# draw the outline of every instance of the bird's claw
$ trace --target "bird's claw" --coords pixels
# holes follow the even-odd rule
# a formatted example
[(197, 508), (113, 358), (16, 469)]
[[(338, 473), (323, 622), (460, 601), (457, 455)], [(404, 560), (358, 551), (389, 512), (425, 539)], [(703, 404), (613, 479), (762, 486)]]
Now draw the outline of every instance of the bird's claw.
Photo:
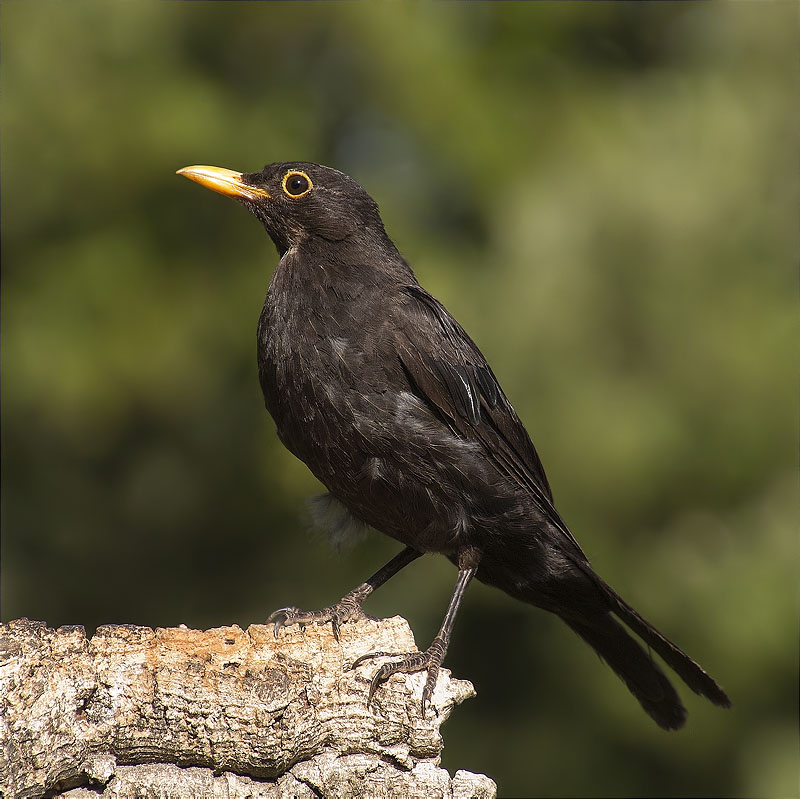
[(421, 699), (421, 711), (424, 716), (434, 690), (443, 658), (443, 653), (436, 639), (429, 649), (423, 652), (417, 652), (402, 654), (383, 652), (376, 652), (362, 655), (353, 662), (351, 668), (355, 668), (365, 661), (379, 657), (394, 657), (399, 659), (392, 662), (388, 662), (381, 665), (372, 677), (368, 693), (367, 705), (371, 705), (378, 687), (396, 673), (415, 673), (419, 671), (427, 670), (427, 676)]
[(281, 628), (287, 624), (300, 623), (299, 616), (303, 614), (299, 608), (288, 606), (276, 610), (268, 617), (266, 623), (270, 624), (274, 623), (273, 633), (276, 639)]
[(305, 611), (293, 606), (281, 608), (273, 612), (267, 619), (267, 624), (274, 624), (273, 632), (276, 639), (281, 628), (297, 624), (305, 626), (314, 623), (321, 625), (331, 622), (334, 638), (339, 642), (341, 626), (344, 622), (362, 618), (369, 618), (360, 605), (359, 597), (348, 594), (335, 604), (319, 610), (311, 611)]

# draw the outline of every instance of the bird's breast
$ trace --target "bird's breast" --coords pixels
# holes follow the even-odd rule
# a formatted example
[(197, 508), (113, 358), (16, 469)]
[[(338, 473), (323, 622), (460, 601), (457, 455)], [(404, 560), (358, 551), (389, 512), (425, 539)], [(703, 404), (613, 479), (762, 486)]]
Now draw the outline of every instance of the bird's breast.
[(304, 292), (297, 302), (284, 292), (270, 291), (259, 321), (258, 338), (259, 375), (266, 406), (275, 421), (280, 438), (292, 452), (306, 462), (320, 478), (319, 472), (348, 467), (344, 453), (359, 453), (366, 442), (357, 442), (358, 419), (368, 413), (367, 407), (375, 403), (375, 394), (381, 394), (385, 381), (380, 355), (374, 351), (378, 345), (379, 332), (374, 321), (358, 320), (351, 305), (318, 289)]

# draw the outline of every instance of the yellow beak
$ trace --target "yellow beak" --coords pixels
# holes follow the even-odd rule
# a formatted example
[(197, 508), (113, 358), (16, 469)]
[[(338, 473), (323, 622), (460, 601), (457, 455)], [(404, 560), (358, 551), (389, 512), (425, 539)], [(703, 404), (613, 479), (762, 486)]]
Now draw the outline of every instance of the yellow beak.
[(238, 199), (251, 200), (255, 201), (271, 197), (266, 191), (257, 187), (248, 185), (242, 182), (242, 173), (219, 167), (209, 166), (190, 166), (178, 170), (176, 174), (181, 175), (203, 186), (221, 194)]

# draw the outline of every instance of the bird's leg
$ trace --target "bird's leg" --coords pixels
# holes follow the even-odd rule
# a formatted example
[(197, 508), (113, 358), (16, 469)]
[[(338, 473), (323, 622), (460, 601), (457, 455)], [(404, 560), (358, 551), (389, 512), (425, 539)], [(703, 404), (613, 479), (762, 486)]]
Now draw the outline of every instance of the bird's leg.
[(407, 547), (359, 586), (347, 594), (335, 604), (317, 611), (304, 611), (294, 607), (287, 607), (276, 610), (267, 618), (267, 623), (274, 623), (274, 634), (276, 638), (282, 626), (296, 624), (304, 625), (312, 623), (321, 624), (331, 622), (334, 636), (338, 642), (342, 622), (357, 618), (367, 617), (361, 606), (370, 594), (423, 553)]
[(435, 687), (439, 671), (447, 651), (457, 611), (469, 583), (477, 570), (480, 559), (480, 551), (470, 548), (460, 552), (458, 556), (459, 573), (456, 585), (439, 632), (427, 650), (423, 652), (417, 652), (400, 655), (383, 652), (372, 653), (361, 656), (352, 664), (352, 669), (368, 659), (384, 656), (400, 657), (396, 661), (384, 663), (377, 671), (371, 680), (368, 697), (368, 705), (372, 700), (379, 685), (397, 673), (413, 673), (418, 671), (427, 670), (427, 677), (422, 696), (422, 711), (423, 715)]

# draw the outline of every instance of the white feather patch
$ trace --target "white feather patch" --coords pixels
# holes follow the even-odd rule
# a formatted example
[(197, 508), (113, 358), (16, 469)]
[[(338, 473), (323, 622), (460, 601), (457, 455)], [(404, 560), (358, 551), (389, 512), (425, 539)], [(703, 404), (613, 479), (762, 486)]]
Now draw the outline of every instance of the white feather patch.
[(325, 494), (309, 498), (307, 504), (314, 528), (325, 533), (329, 544), (333, 549), (339, 551), (350, 548), (365, 538), (370, 529), (368, 525), (356, 517), (337, 499), (329, 494)]

